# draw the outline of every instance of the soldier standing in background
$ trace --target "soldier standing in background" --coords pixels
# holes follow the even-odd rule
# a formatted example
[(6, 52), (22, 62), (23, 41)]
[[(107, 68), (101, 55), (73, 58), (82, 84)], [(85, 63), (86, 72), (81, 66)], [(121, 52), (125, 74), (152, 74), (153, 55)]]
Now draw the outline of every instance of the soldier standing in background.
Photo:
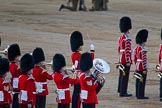
[[(160, 69), (160, 73), (162, 73), (162, 43), (161, 43), (159, 49), (159, 59)], [(162, 77), (160, 77), (160, 101), (162, 101)], [(162, 42), (162, 28), (161, 30), (161, 40)]]
[(140, 30), (137, 34), (136, 39), (136, 43), (137, 45), (134, 50), (134, 62), (136, 66), (136, 73), (140, 74), (142, 76), (142, 80), (138, 79), (136, 79), (136, 95), (137, 99), (148, 99), (148, 97), (145, 97), (145, 88), (147, 75), (148, 69), (147, 55), (147, 51), (145, 47), (145, 43), (147, 42), (148, 35), (148, 31), (145, 29)]
[(119, 37), (118, 42), (118, 48), (119, 60), (119, 64), (121, 64), (124, 68), (124, 75), (122, 70), (119, 70), (119, 75), (120, 73), (119, 77), (118, 86), (118, 92), (120, 97), (127, 97), (132, 96), (132, 94), (128, 94), (127, 92), (128, 84), (130, 69), (132, 63), (131, 52), (131, 45), (130, 30), (132, 29), (132, 25), (131, 20), (130, 18), (125, 16), (120, 19), (120, 25), (119, 23), (121, 33), (124, 33)]

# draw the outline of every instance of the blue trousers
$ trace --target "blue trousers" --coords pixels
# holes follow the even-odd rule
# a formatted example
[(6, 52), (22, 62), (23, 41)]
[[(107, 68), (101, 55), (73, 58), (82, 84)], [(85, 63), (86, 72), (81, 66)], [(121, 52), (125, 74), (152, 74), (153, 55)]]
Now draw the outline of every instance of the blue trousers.
[(147, 74), (143, 74), (143, 72), (136, 72), (139, 73), (142, 75), (143, 79), (143, 81), (141, 81), (138, 79), (136, 79), (136, 96), (137, 98), (141, 98), (145, 96), (145, 88), (146, 82)]
[(62, 104), (58, 103), (58, 107), (56, 108), (70, 108), (70, 104)]
[(78, 83), (79, 84), (74, 84), (74, 89), (72, 97), (72, 108), (80, 108), (80, 102), (81, 104), (80, 97), (80, 84)]
[(125, 94), (127, 93), (128, 83), (129, 79), (130, 67), (130, 66), (123, 65), (125, 68), (124, 72), (125, 70), (125, 76), (123, 76), (123, 72), (120, 70), (119, 69), (119, 74), (118, 87), (118, 92), (120, 95)]

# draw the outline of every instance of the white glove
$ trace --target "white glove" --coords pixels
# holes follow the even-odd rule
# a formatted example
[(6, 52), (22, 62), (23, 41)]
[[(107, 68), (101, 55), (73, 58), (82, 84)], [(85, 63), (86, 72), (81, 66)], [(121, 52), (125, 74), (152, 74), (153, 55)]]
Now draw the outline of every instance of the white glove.
[(90, 50), (93, 51), (95, 51), (95, 47), (92, 43), (90, 46)]

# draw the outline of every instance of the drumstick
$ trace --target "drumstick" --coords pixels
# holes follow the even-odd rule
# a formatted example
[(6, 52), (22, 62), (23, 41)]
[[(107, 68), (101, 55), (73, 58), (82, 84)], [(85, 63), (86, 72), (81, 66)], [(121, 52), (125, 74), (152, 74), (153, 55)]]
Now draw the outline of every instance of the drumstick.
[(92, 40), (90, 38), (89, 33), (87, 33), (87, 36), (90, 44), (92, 44)]

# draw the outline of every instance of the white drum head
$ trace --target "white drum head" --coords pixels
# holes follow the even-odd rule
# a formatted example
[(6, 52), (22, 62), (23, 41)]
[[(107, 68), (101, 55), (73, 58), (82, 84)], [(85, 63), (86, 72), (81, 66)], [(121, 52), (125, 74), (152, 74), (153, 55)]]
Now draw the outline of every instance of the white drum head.
[(109, 64), (105, 61), (99, 58), (95, 58), (93, 61), (93, 65), (95, 69), (102, 73), (109, 73), (110, 72), (110, 68)]

